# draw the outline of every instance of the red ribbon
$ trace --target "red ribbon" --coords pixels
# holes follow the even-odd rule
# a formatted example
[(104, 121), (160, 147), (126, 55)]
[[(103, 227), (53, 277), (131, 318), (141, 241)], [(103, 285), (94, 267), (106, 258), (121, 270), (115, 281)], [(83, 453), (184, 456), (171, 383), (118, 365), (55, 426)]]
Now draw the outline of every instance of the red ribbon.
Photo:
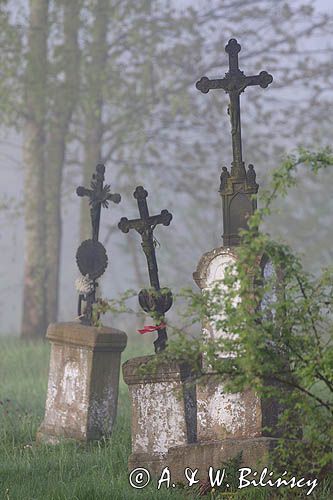
[(162, 329), (166, 327), (166, 324), (162, 323), (161, 324), (154, 326), (146, 326), (142, 329), (137, 330), (138, 333), (142, 334), (149, 333)]

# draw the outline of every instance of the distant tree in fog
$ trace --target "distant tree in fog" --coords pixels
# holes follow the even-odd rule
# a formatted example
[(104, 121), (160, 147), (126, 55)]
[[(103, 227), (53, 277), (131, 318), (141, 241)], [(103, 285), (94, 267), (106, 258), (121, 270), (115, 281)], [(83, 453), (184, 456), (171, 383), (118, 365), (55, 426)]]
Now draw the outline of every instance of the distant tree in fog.
[[(27, 17), (12, 15), (18, 4), (9, 0), (0, 3), (0, 41), (5, 50), (1, 52), (0, 107), (6, 125), (22, 129), (24, 141), (25, 191), (25, 260), (22, 334), (26, 337), (43, 337), (49, 322), (57, 319), (61, 236), (61, 198), (65, 165), (80, 164), (81, 182), (88, 185), (95, 163), (106, 162), (117, 172), (117, 191), (130, 196), (137, 183), (147, 182), (154, 186), (164, 206), (177, 198), (183, 216), (174, 219), (178, 229), (168, 241), (170, 272), (180, 282), (190, 273), (182, 256), (206, 248), (208, 243), (221, 234), (218, 189), (220, 167), (231, 162), (230, 129), (226, 112), (227, 96), (220, 90), (203, 97), (193, 86), (202, 75), (222, 77), (228, 66), (224, 47), (229, 38), (237, 37), (242, 46), (239, 66), (249, 75), (265, 69), (274, 75), (274, 83), (267, 92), (249, 88), (242, 99), (242, 115), (245, 161), (270, 167), (291, 138), (296, 144), (327, 141), (332, 118), (327, 112), (333, 71), (329, 63), (333, 49), (327, 44), (317, 49), (308, 41), (317, 35), (327, 36), (332, 27), (332, 19), (327, 15), (317, 13), (308, 1), (302, 5), (280, 0), (258, 0), (197, 2), (182, 10), (167, 0), (86, 0), (71, 2), (63, 0), (30, 0)], [(84, 202), (81, 213), (81, 237), (89, 237), (89, 209)], [(137, 281), (141, 279), (139, 264), (133, 247), (128, 253), (133, 262)]]

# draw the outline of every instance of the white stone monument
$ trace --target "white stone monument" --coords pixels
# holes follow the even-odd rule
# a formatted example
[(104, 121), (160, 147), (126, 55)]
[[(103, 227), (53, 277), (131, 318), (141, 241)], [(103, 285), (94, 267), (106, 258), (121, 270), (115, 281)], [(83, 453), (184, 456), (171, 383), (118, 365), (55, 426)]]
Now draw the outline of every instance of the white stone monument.
[(37, 433), (37, 441), (55, 444), (64, 439), (74, 439), (80, 441), (87, 441), (99, 439), (103, 436), (110, 436), (115, 421), (117, 409), (119, 377), (121, 354), (127, 344), (127, 337), (125, 333), (113, 328), (88, 326), (75, 322), (49, 324), (47, 337), (51, 344), (51, 352), (47, 395), (44, 419)]
[(184, 368), (176, 363), (159, 363), (157, 370), (145, 374), (139, 370), (152, 360), (153, 356), (144, 356), (131, 359), (123, 364), (123, 375), (130, 392), (132, 409), (132, 452), (129, 458), (129, 469), (133, 470), (137, 467), (146, 467), (152, 473), (158, 475), (162, 469), (166, 466), (168, 450), (173, 446), (186, 445), (195, 439), (195, 393), (187, 386), (188, 374)]
[[(224, 390), (224, 384), (217, 380), (210, 367), (203, 360), (203, 364), (206, 374), (197, 385), (197, 435), (198, 441), (208, 441), (218, 439), (252, 437), (260, 436), (262, 432), (261, 409), (260, 400), (250, 388), (243, 393), (229, 393)], [(237, 256), (236, 251), (230, 248), (219, 247), (203, 255), (193, 276), (198, 286), (204, 291), (211, 291), (217, 283), (223, 300), (223, 294), (228, 292), (223, 282), (227, 268), (236, 262)], [(216, 329), (215, 322), (219, 317), (215, 317), (213, 323), (205, 322), (203, 326), (203, 337), (217, 340), (225, 335), (225, 332)], [(222, 351), (219, 356), (226, 358), (234, 354)], [(221, 311), (220, 318), (225, 317), (224, 312)]]

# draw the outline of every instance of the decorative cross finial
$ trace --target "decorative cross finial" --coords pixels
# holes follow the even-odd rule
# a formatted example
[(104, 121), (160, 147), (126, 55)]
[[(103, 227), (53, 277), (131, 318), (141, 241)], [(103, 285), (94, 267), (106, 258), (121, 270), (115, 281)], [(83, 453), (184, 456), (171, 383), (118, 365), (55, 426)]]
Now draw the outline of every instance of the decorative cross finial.
[[(157, 292), (153, 294), (146, 290), (141, 290), (139, 294), (139, 302), (141, 306), (146, 312), (153, 311), (158, 313), (163, 324), (164, 313), (169, 310), (172, 304), (172, 292), (168, 289), (164, 288), (162, 293), (160, 287), (153, 232), (155, 228), (158, 224), (169, 225), (172, 219), (172, 214), (163, 209), (159, 215), (150, 216), (146, 200), (148, 193), (142, 186), (138, 186), (133, 194), (137, 201), (139, 210), (140, 218), (138, 219), (129, 220), (125, 217), (121, 218), (118, 227), (122, 232), (127, 233), (130, 229), (134, 229), (141, 235), (142, 241), (141, 245), (147, 260), (150, 282), (151, 286)], [(155, 348), (155, 352), (159, 352), (165, 349), (167, 338), (166, 328), (165, 327), (158, 330), (158, 338), (154, 341)]]
[(92, 238), (95, 242), (98, 240), (100, 220), (101, 206), (108, 209), (108, 202), (112, 201), (117, 204), (122, 200), (120, 194), (110, 194), (110, 185), (106, 184), (103, 187), (104, 180), (105, 166), (99, 163), (96, 167), (96, 173), (92, 174), (91, 189), (88, 189), (82, 186), (79, 186), (76, 191), (78, 196), (82, 197), (86, 195), (89, 199), (92, 228)]
[(246, 179), (246, 172), (242, 157), (241, 128), (240, 111), (240, 94), (249, 86), (259, 85), (260, 87), (265, 88), (273, 81), (273, 77), (265, 71), (261, 71), (259, 75), (251, 76), (245, 76), (244, 72), (239, 69), (238, 58), (238, 54), (242, 48), (236, 39), (230, 39), (225, 49), (229, 57), (229, 70), (223, 79), (215, 79), (211, 80), (206, 77), (202, 77), (196, 84), (196, 88), (202, 92), (207, 93), (212, 89), (222, 89), (229, 94), (230, 102), (228, 112), (230, 116), (231, 124), (233, 158), (231, 174), (234, 178), (242, 179)]
[(240, 105), (240, 94), (249, 86), (258, 85), (264, 89), (273, 81), (273, 77), (265, 71), (261, 71), (258, 75), (247, 76), (239, 68), (238, 57), (241, 47), (236, 39), (230, 39), (225, 49), (229, 57), (229, 70), (222, 79), (210, 79), (203, 76), (196, 84), (196, 88), (206, 94), (212, 89), (222, 89), (229, 94), (230, 101), (228, 111), (231, 121), (233, 160), (230, 174), (224, 165), (220, 178), (220, 192), (223, 205), (223, 241), (225, 246), (234, 246), (240, 244), (240, 229), (247, 229), (247, 220), (254, 212), (257, 206), (253, 194), (257, 193), (259, 187), (256, 181), (256, 176), (252, 163), (248, 167), (247, 173), (242, 156)]
[[(104, 181), (105, 166), (99, 163), (96, 167), (96, 173), (92, 174), (91, 189), (79, 186), (76, 191), (77, 195), (81, 197), (86, 196), (89, 198), (91, 220), (92, 226), (92, 238), (82, 242), (77, 251), (76, 258), (79, 269), (84, 278), (78, 280), (79, 293), (78, 314), (82, 323), (92, 325), (92, 319), (93, 305), (96, 301), (96, 289), (98, 285), (96, 280), (105, 272), (108, 262), (106, 251), (103, 245), (98, 241), (100, 222), (101, 207), (108, 208), (108, 203), (110, 200), (117, 204), (122, 200), (119, 194), (110, 194), (110, 185), (107, 184), (103, 185)], [(85, 300), (86, 304), (84, 313), (82, 313), (82, 301)]]

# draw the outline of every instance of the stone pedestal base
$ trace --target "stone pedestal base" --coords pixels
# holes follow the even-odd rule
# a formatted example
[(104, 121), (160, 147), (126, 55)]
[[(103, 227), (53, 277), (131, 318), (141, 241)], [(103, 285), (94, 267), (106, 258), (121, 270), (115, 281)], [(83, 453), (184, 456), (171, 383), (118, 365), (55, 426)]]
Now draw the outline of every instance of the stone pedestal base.
[(162, 465), (160, 472), (164, 467), (168, 466), (170, 470), (171, 476), (173, 482), (179, 482), (187, 484), (186, 478), (184, 472), (187, 466), (193, 470), (198, 469), (196, 478), (204, 480), (208, 478), (208, 470), (210, 466), (216, 469), (223, 469), (225, 466), (225, 462), (229, 461), (242, 452), (242, 467), (249, 467), (255, 470), (262, 470), (269, 462), (269, 454), (277, 443), (277, 438), (260, 437), (259, 438), (243, 439), (228, 439), (220, 441), (204, 442), (183, 446), (179, 446), (170, 448), (168, 453), (167, 460)]
[(262, 424), (263, 418), (260, 398), (253, 391), (248, 390), (241, 393), (225, 393), (223, 384), (212, 374), (207, 374), (202, 377), (197, 385), (198, 428), (198, 441), (204, 442), (228, 439), (237, 439), (258, 437), (262, 436)]
[(227, 393), (224, 388), (224, 383), (220, 381), (218, 377), (212, 373), (207, 373), (201, 377), (197, 384), (197, 438), (198, 442), (218, 441), (229, 439), (246, 439), (262, 437), (271, 437), (275, 438), (280, 436), (282, 431), (278, 424), (279, 415), (283, 412), (283, 408), (276, 399), (259, 397), (251, 388), (238, 393)]
[(114, 328), (86, 326), (75, 322), (50, 324), (47, 331), (47, 337), (51, 343), (51, 351), (48, 386), (45, 414), (44, 420), (37, 433), (36, 439), (41, 442), (56, 443), (65, 438), (70, 438), (81, 441), (95, 440), (111, 434), (112, 428), (116, 417), (121, 353), (125, 348), (127, 341), (127, 337), (125, 333)]
[(195, 393), (187, 383), (187, 374), (184, 368), (176, 364), (159, 364), (156, 372), (143, 375), (139, 368), (148, 363), (154, 356), (144, 356), (129, 360), (123, 366), (123, 377), (129, 388), (132, 404), (132, 454), (129, 459), (129, 470), (146, 465), (150, 471), (157, 471), (164, 462), (170, 447), (180, 445), (185, 445), (196, 440), (196, 420)]

